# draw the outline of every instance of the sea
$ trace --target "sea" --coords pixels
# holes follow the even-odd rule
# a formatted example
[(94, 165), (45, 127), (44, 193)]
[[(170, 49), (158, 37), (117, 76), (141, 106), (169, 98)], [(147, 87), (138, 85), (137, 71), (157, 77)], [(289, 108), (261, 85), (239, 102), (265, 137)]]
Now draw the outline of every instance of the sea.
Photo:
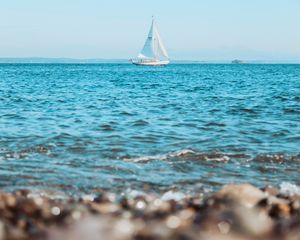
[(0, 191), (14, 191), (20, 189), (77, 195), (97, 192), (103, 189), (113, 192), (142, 191), (163, 192), (171, 189), (185, 193), (209, 192), (219, 189), (225, 184), (250, 183), (258, 187), (287, 185), (300, 186), (300, 65), (286, 64), (173, 64), (163, 67), (146, 67), (127, 64), (106, 64), (0, 64)]

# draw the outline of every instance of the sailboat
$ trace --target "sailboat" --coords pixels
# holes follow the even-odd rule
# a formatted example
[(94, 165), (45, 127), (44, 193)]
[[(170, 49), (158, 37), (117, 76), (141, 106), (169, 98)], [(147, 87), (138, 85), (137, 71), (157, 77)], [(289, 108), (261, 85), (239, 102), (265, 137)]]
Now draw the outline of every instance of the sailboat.
[(170, 63), (168, 54), (165, 48), (161, 38), (157, 29), (156, 23), (153, 17), (152, 18), (152, 22), (149, 33), (142, 50), (139, 54), (136, 59), (131, 59), (131, 62), (136, 65), (153, 66), (159, 66), (166, 65)]

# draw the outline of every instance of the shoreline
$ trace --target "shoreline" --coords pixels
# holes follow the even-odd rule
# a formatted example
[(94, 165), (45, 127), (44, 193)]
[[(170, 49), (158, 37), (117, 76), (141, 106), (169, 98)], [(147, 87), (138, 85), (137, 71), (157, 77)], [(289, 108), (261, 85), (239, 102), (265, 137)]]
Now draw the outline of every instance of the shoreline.
[(163, 194), (157, 195), (150, 193), (135, 192), (129, 196), (124, 194), (116, 194), (104, 190), (94, 195), (85, 195), (80, 198), (53, 199), (49, 196), (43, 196), (27, 190), (22, 190), (11, 193), (0, 193), (0, 239), (44, 239), (57, 240), (70, 239), (75, 240), (79, 239), (92, 240), (101, 238), (114, 240), (129, 239), (198, 239), (202, 240), (211, 239), (227, 240), (232, 239), (246, 240), (259, 239), (271, 240), (278, 239), (300, 239), (300, 189), (295, 185), (288, 185), (281, 189), (269, 186), (262, 189), (257, 188), (249, 184), (242, 184), (238, 185), (225, 185), (220, 191), (207, 194), (200, 194), (195, 197), (171, 190)]

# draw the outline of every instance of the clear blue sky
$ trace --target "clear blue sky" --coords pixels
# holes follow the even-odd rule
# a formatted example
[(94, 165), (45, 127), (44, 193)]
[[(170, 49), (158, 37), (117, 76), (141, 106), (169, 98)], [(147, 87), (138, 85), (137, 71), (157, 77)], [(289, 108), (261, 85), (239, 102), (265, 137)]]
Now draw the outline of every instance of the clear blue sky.
[(84, 58), (130, 58), (135, 56), (142, 47), (148, 31), (152, 13), (156, 16), (160, 32), (171, 57), (177, 59), (220, 60), (238, 58), (244, 59), (273, 60), (300, 60), (300, 0), (172, 0), (25, 0), (0, 0), (0, 57), (61, 57)]

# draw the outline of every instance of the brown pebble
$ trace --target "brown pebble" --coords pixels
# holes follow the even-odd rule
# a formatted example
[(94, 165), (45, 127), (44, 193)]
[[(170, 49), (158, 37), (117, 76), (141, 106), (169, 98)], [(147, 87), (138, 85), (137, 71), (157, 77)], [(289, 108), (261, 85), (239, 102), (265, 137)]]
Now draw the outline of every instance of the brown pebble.
[(272, 196), (276, 196), (280, 193), (279, 189), (276, 188), (271, 186), (266, 186), (268, 187), (263, 188), (263, 191), (267, 193), (267, 194)]
[(16, 197), (11, 194), (6, 194), (8, 195), (5, 195), (4, 199), (3, 199), (5, 203), (6, 206), (12, 208), (16, 206), (17, 202)]
[(286, 204), (276, 204), (274, 205), (273, 205), (271, 209), (269, 215), (270, 213), (270, 216), (277, 219), (284, 218), (289, 218), (290, 216), (290, 211), (291, 213), (290, 206)]

